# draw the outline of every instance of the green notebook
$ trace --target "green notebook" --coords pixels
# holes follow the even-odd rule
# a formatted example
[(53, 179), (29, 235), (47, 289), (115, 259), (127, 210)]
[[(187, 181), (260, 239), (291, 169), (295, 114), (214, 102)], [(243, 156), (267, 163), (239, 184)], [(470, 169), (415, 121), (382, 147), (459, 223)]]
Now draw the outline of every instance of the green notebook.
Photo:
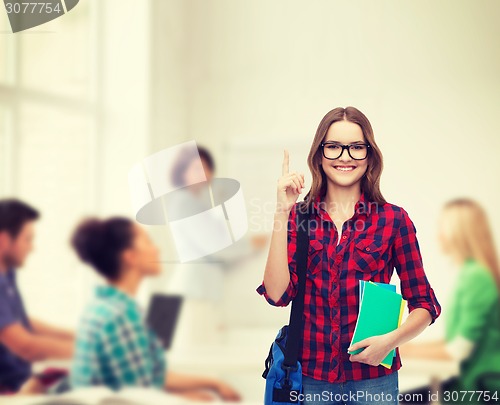
[(361, 280), (359, 282), (359, 302), (361, 303), (363, 295), (365, 283), (372, 283), (376, 284), (376, 285), (387, 289), (391, 291), (396, 292), (396, 286), (392, 284), (374, 282)]
[[(352, 340), (351, 345), (372, 336), (384, 334), (395, 330), (400, 324), (405, 302), (400, 294), (378, 285), (372, 282), (367, 282), (364, 286), (362, 297), (359, 310), (358, 318)], [(380, 364), (387, 368), (391, 368), (395, 351), (390, 351)], [(352, 354), (357, 354), (365, 349), (361, 348), (347, 353)]]
[[(365, 284), (369, 283), (372, 281), (368, 281), (360, 280), (359, 283), (359, 301), (361, 304), (363, 295), (364, 289)], [(378, 286), (385, 288), (391, 291), (396, 292), (396, 285), (386, 283), (372, 282)], [(396, 350), (394, 349), (390, 352), (393, 353), (393, 357), (397, 356), (396, 355)]]

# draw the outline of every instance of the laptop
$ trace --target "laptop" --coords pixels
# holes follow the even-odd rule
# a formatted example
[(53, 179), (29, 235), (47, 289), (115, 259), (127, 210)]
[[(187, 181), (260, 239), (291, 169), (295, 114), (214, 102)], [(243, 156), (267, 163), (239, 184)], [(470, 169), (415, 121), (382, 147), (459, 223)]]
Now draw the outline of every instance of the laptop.
[(164, 294), (154, 294), (151, 299), (147, 315), (147, 324), (155, 333), (161, 341), (163, 346), (167, 351), (171, 346), (183, 299), (182, 295)]

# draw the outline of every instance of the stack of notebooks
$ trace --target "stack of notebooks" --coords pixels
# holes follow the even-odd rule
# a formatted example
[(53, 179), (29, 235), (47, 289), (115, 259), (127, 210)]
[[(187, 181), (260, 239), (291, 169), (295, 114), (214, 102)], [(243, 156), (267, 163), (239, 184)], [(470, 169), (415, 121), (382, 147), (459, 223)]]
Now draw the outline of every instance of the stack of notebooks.
[[(400, 294), (396, 292), (396, 286), (391, 284), (368, 282), (361, 280), (359, 288), (360, 294), (360, 301), (358, 317), (351, 343), (351, 346), (356, 343), (370, 337), (385, 334), (397, 329), (400, 325), (405, 305), (405, 301)], [(394, 348), (382, 361), (380, 365), (390, 369), (396, 353)], [(348, 352), (350, 354), (359, 354), (364, 348)]]

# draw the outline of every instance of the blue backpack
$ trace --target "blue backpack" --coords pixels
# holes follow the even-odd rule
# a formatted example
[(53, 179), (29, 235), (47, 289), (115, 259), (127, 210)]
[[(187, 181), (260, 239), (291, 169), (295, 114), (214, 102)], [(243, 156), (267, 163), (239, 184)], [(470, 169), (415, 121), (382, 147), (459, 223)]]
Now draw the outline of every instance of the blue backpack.
[(264, 400), (264, 405), (276, 405), (299, 404), (302, 392), (302, 369), (298, 358), (303, 328), (303, 316), (305, 283), (309, 240), (308, 231), (309, 227), (304, 226), (307, 216), (303, 211), (297, 208), (297, 240), (296, 263), (298, 274), (298, 289), (297, 294), (293, 300), (289, 324), (282, 327), (271, 346), (268, 357), (265, 362), (265, 369), (262, 375), (266, 380), (266, 384)]

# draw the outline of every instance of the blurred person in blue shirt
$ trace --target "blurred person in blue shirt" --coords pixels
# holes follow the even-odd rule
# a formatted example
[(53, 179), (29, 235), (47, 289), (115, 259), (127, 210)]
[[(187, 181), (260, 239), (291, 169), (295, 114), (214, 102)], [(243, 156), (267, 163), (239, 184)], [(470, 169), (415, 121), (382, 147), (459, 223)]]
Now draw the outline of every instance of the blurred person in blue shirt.
[(34, 222), (40, 217), (37, 210), (25, 203), (16, 199), (2, 199), (0, 203), (0, 393), (15, 393), (31, 377), (31, 362), (53, 358), (70, 358), (73, 351), (74, 335), (70, 332), (51, 326), (28, 316), (25, 309), (22, 298), (16, 283), (16, 270), (22, 267), (33, 246), (34, 232)]

